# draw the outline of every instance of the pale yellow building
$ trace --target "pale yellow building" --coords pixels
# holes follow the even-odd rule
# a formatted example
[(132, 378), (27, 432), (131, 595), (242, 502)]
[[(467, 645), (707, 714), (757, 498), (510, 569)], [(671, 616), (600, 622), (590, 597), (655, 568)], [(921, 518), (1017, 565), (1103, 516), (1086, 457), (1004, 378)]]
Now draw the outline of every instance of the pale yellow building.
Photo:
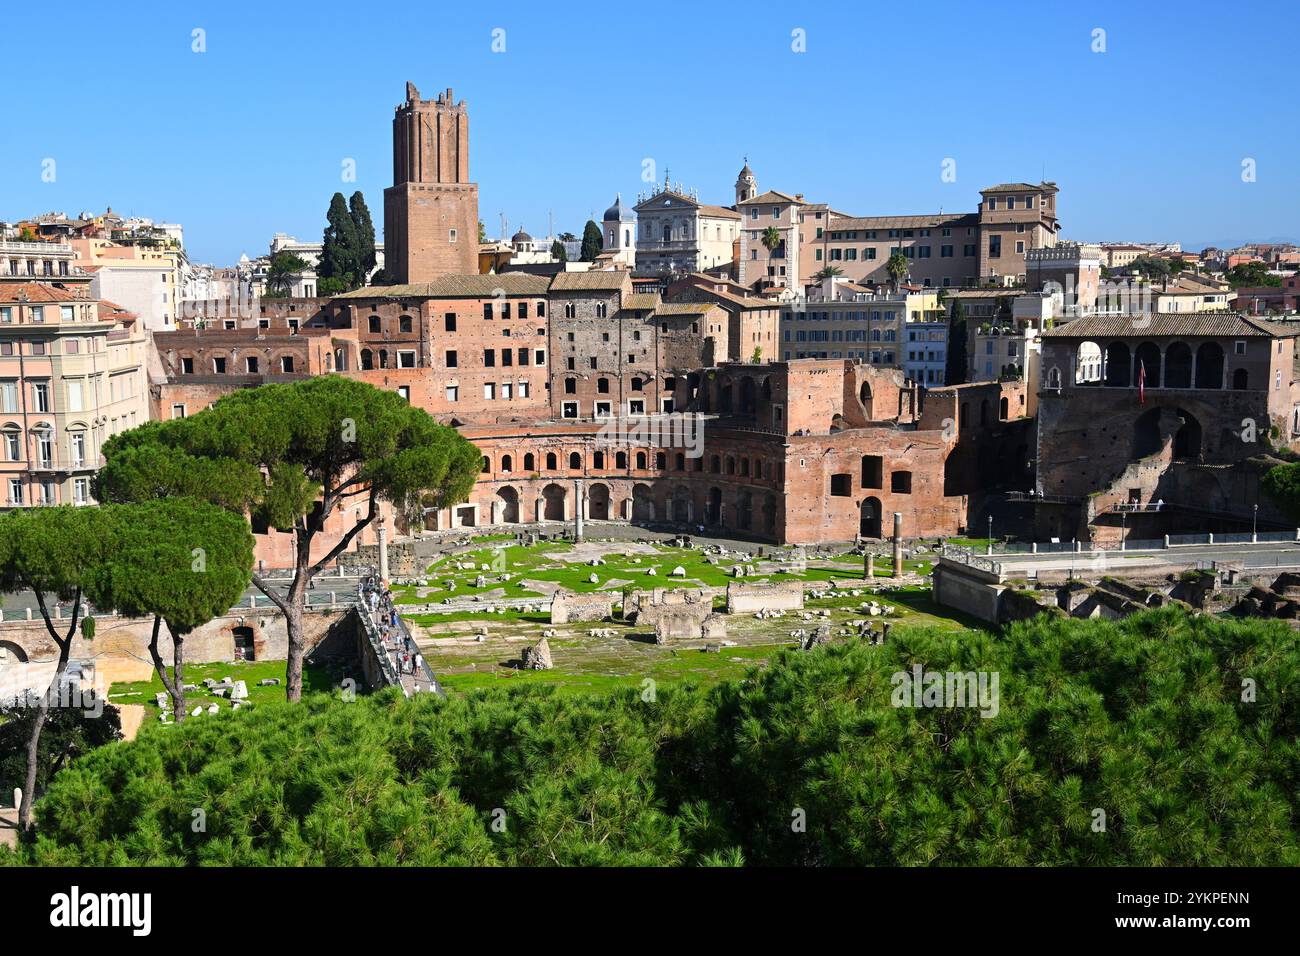
[(101, 463), (101, 446), (109, 436), (149, 420), (146, 371), (146, 337), (135, 316), (115, 306), (92, 299), (85, 288), (37, 282), (0, 283), (0, 506), (5, 508), (93, 503), (91, 479)]

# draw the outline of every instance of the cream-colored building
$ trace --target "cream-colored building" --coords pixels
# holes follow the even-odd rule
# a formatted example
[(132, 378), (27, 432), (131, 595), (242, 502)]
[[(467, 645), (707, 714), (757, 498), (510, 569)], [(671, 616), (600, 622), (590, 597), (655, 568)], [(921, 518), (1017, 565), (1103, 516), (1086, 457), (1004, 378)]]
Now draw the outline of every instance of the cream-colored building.
[(38, 282), (0, 283), (0, 507), (9, 508), (43, 505), (92, 503), (91, 479), (101, 463), (101, 444), (111, 435), (149, 420), (145, 334), (134, 316), (110, 304), (93, 300), (84, 285), (73, 287)]
[(756, 182), (747, 164), (742, 171), (737, 184), (737, 209), (741, 215), (738, 281), (744, 287), (754, 289), (783, 288), (800, 289), (800, 225), (805, 204), (801, 197), (772, 190), (755, 195)]
[(674, 189), (666, 178), (662, 188), (655, 188), (650, 194), (641, 196), (635, 207), (637, 226), (635, 257), (637, 272), (685, 274), (713, 269), (732, 263), (741, 225), (741, 214), (731, 208), (701, 203), (694, 191), (687, 192), (679, 182)]
[(184, 251), (178, 247), (157, 247), (121, 245), (108, 240), (95, 238), (73, 238), (70, 243), (77, 254), (77, 265), (93, 276), (92, 293), (96, 298), (117, 302), (139, 317), (144, 330), (175, 329), (181, 312), (180, 304), (188, 261)]

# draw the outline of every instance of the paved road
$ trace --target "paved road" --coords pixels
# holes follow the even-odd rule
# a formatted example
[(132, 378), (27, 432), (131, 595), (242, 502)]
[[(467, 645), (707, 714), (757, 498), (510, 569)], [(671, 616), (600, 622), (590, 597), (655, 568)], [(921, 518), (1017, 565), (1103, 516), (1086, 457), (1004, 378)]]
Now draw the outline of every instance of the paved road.
[[(1279, 542), (1251, 544), (1234, 543), (1175, 546), (1167, 549), (1132, 551), (1111, 550), (1040, 554), (994, 552), (990, 559), (1001, 564), (1004, 575), (1032, 571), (1109, 568), (1119, 566), (1128, 568), (1152, 565), (1183, 564), (1194, 568), (1198, 563), (1219, 562), (1243, 562), (1246, 568), (1300, 567), (1300, 542)], [(985, 553), (976, 552), (976, 557), (989, 558)]]

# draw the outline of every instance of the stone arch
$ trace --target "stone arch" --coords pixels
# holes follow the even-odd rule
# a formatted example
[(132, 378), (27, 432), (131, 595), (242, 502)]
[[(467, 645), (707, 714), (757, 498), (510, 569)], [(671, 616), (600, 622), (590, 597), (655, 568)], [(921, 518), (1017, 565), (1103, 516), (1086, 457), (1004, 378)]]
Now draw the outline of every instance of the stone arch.
[(865, 410), (869, 415), (871, 408), (873, 395), (870, 383), (864, 381), (859, 390), (859, 399)]
[(558, 466), (558, 462), (556, 454), (553, 451), (546, 454), (546, 466), (548, 471), (555, 471)]
[(617, 451), (615, 457), (615, 461), (616, 469), (623, 470), (627, 469), (627, 453), (623, 451)]
[(511, 454), (504, 454), (500, 461), (499, 471), (503, 473), (510, 473), (513, 469), (513, 460)]
[(651, 487), (643, 483), (637, 483), (634, 487), (632, 493), (632, 521), (636, 523), (648, 523), (655, 520), (655, 511)]
[(747, 489), (742, 489), (737, 497), (736, 526), (742, 530), (749, 530), (752, 525), (752, 493)]
[(29, 659), (25, 650), (17, 643), (5, 640), (0, 640), (0, 651), (4, 652), (3, 656), (12, 657), (13, 660), (19, 663), (28, 663)]
[(1233, 381), (1232, 386), (1233, 390), (1249, 390), (1249, 376), (1247, 368), (1237, 368), (1233, 374)]
[(1132, 371), (1133, 363), (1132, 354), (1127, 344), (1120, 341), (1114, 341), (1107, 346), (1105, 361), (1105, 384), (1110, 387), (1129, 387), (1132, 383)]
[(582, 455), (578, 452), (574, 451), (569, 454), (568, 459), (568, 466), (569, 470), (582, 470)]
[(523, 460), (524, 464), (524, 472), (531, 473), (536, 470), (535, 463), (535, 457), (533, 453), (526, 453)]
[(518, 493), (514, 487), (504, 486), (497, 489), (496, 495), (499, 511), (499, 521), (505, 523), (520, 523), (519, 499)]
[(1193, 361), (1191, 348), (1187, 343), (1179, 341), (1171, 344), (1166, 348), (1164, 362), (1164, 388), (1190, 388), (1192, 384)]
[(1133, 448), (1132, 457), (1136, 459), (1144, 458), (1159, 452), (1163, 446), (1163, 440), (1160, 430), (1161, 408), (1155, 407), (1143, 413), (1135, 420), (1133, 430)]
[(860, 526), (859, 531), (862, 537), (879, 539), (881, 535), (882, 508), (880, 500), (874, 496), (864, 499), (860, 506)]
[(674, 488), (672, 500), (672, 520), (679, 523), (687, 523), (691, 521), (692, 517), (691, 497), (689, 488), (684, 485), (679, 485)]
[(740, 379), (739, 398), (739, 411), (744, 414), (753, 414), (756, 410), (756, 388), (754, 379), (748, 375)]
[(1142, 380), (1145, 388), (1161, 388), (1162, 376), (1162, 365), (1160, 349), (1154, 343), (1147, 341), (1138, 346), (1135, 356), (1134, 373), (1135, 384), (1139, 379), (1139, 369), (1143, 370)]
[(725, 415), (733, 413), (733, 392), (732, 381), (729, 376), (724, 376), (720, 378), (718, 388), (718, 414)]
[(1173, 455), (1174, 459), (1195, 460), (1200, 458), (1202, 447), (1202, 428), (1198, 419), (1190, 413), (1181, 408), (1176, 411), (1181, 421), (1179, 426), (1173, 437)]
[(543, 502), (543, 519), (549, 521), (565, 521), (567, 493), (564, 487), (555, 483), (547, 484), (542, 492)]
[(763, 521), (764, 531), (769, 535), (775, 536), (776, 532), (777, 500), (775, 494), (769, 493), (765, 497), (763, 507)]
[(999, 420), (1006, 421), (1009, 417), (1009, 400), (1005, 395), (1000, 398), (999, 405)]
[(361, 370), (373, 370), (374, 366), (373, 354), (370, 349), (361, 349)]
[(594, 520), (609, 520), (611, 516), (610, 507), (611, 496), (609, 486), (603, 483), (595, 483), (590, 486), (588, 494), (588, 503), (589, 517)]
[(1075, 385), (1095, 384), (1101, 381), (1102, 350), (1095, 341), (1084, 341), (1079, 344), (1076, 350), (1075, 361), (1075, 377), (1074, 381)]
[(711, 486), (708, 491), (708, 496), (706, 506), (706, 524), (711, 525), (717, 525), (721, 524), (722, 518), (722, 492), (720, 488), (716, 486)]
[(1060, 369), (1056, 366), (1052, 366), (1048, 371), (1046, 379), (1048, 388), (1057, 389), (1059, 390), (1062, 386), (1062, 378)]
[(637, 470), (645, 470), (647, 467), (647, 454), (643, 451), (637, 451), (635, 454), (635, 466)]
[(1225, 355), (1221, 346), (1214, 342), (1204, 342), (1198, 348), (1196, 353), (1195, 380), (1194, 384), (1196, 388), (1213, 389), (1223, 389)]

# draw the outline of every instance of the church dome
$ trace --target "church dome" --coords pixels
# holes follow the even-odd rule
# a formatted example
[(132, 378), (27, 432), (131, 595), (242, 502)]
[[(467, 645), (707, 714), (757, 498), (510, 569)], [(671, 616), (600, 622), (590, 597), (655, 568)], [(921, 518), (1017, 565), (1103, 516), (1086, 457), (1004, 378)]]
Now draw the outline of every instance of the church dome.
[(527, 233), (521, 228), (512, 238), (512, 243), (518, 244), (521, 243), (528, 243), (533, 241), (533, 237)]
[(616, 195), (616, 202), (603, 213), (602, 222), (619, 222), (627, 220), (631, 218), (626, 209), (621, 205), (621, 193)]

